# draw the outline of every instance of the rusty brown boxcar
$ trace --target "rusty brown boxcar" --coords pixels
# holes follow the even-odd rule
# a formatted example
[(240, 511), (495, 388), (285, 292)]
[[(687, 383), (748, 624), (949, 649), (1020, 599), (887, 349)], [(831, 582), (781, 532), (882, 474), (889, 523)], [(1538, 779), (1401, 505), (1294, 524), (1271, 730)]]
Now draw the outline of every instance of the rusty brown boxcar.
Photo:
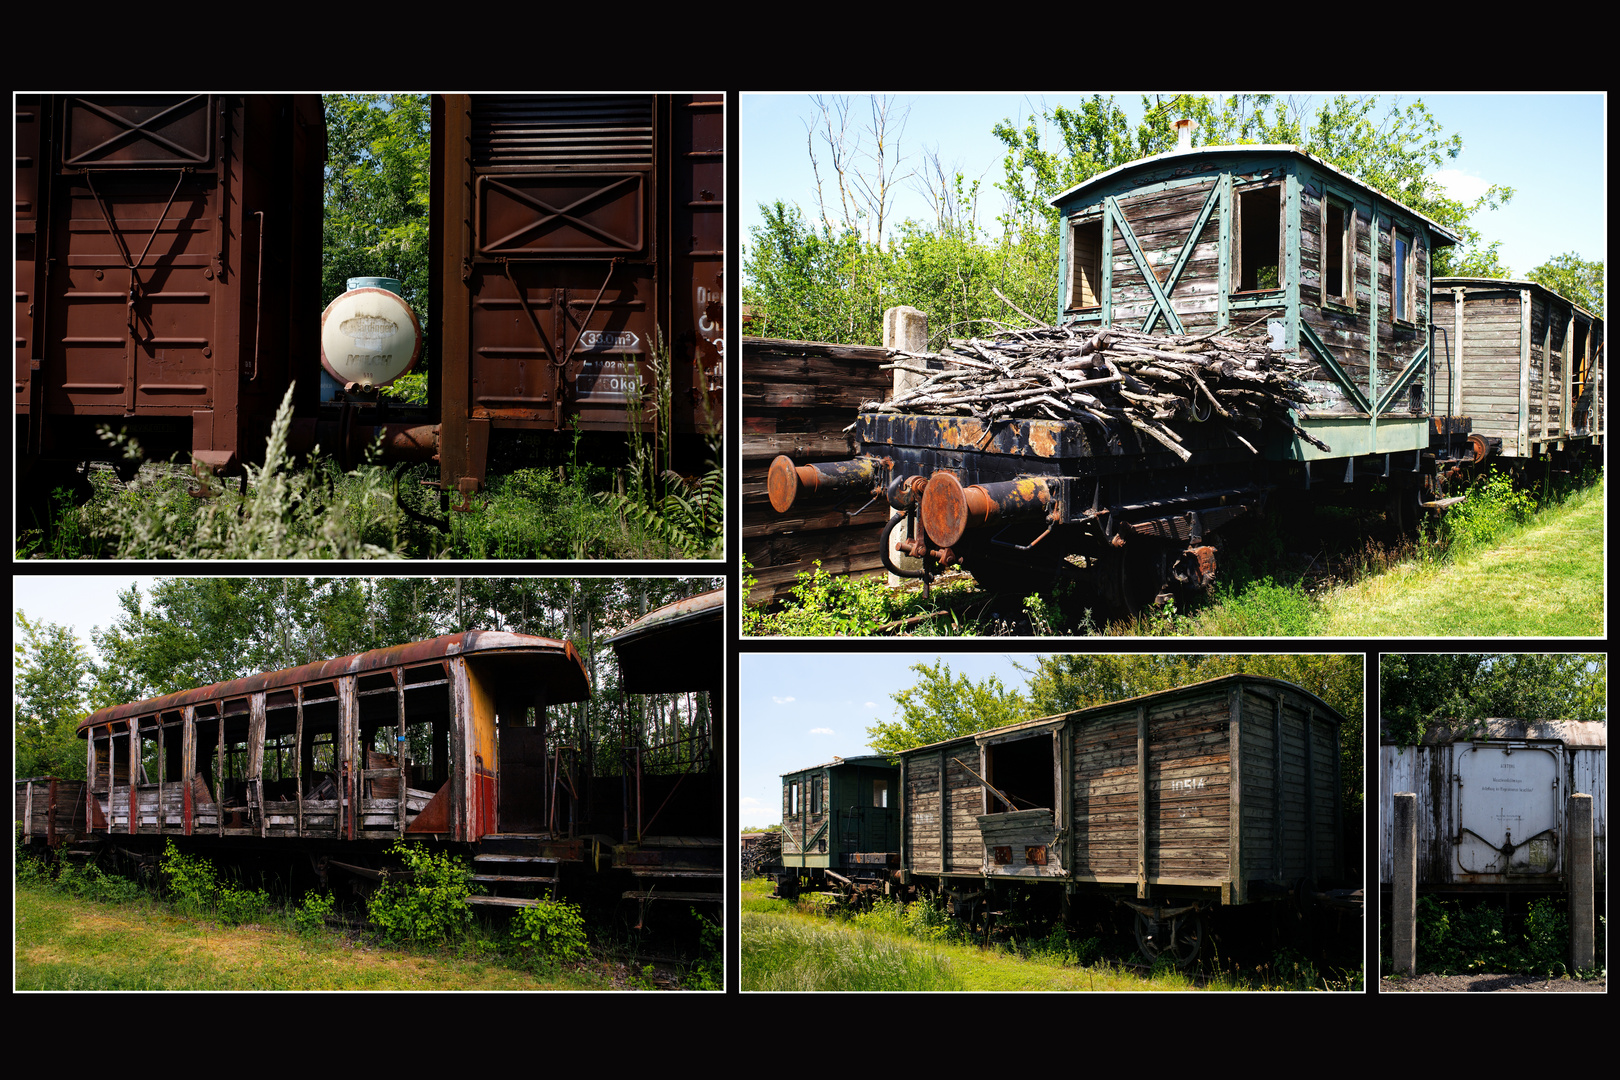
[[(436, 95), (433, 100), (433, 277), (430, 305), (439, 365), (441, 481), (446, 492), (470, 492), (482, 485), (492, 430), (652, 432), (661, 424), (681, 441), (699, 443), (722, 423), (724, 270), (725, 116), (722, 93), (669, 95), (629, 94)], [(661, 418), (653, 390), (660, 378), (669, 382), (668, 413)]]
[(1441, 277), (1433, 281), (1433, 306), (1436, 331), (1435, 396), (1455, 414), (1469, 417), (1484, 454), (1521, 467), (1536, 459), (1572, 464), (1585, 460), (1599, 467), (1606, 419), (1602, 389), (1604, 337), (1602, 319), (1535, 282), (1464, 277)]
[(903, 880), (951, 895), (959, 912), (970, 912), (1008, 885), (1025, 884), (1062, 891), (1066, 903), (1084, 890), (1111, 895), (1136, 911), (1138, 943), (1150, 958), (1166, 952), (1183, 964), (1195, 958), (1203, 941), (1202, 915), (1210, 909), (1284, 897), (1310, 888), (1359, 883), (1360, 858), (1343, 843), (1339, 758), (1341, 713), (1296, 685), (1265, 677), (1233, 675), (1158, 693), (986, 731), (905, 751), (901, 758), (901, 863)]
[[(121, 427), (152, 453), (188, 453), (209, 468), (224, 471), (261, 456), (276, 408), (317, 343), (326, 124), (318, 96), (89, 94), (20, 96), (16, 103), (16, 380), (17, 450), (25, 481), (33, 469), (110, 454), (95, 432), (99, 424)], [(314, 403), (314, 379), (302, 380), (309, 405)]]

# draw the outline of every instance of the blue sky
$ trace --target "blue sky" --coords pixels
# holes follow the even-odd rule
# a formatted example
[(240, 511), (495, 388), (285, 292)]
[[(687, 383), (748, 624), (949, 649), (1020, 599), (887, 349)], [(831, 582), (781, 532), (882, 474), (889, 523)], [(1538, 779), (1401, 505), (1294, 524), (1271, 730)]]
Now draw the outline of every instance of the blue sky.
[[(1558, 254), (1574, 250), (1589, 260), (1606, 259), (1606, 94), (1402, 94), (1402, 105), (1421, 99), (1449, 132), (1461, 132), (1465, 148), (1439, 178), (1457, 198), (1473, 199), (1494, 183), (1516, 188), (1515, 198), (1502, 210), (1481, 212), (1473, 222), (1488, 240), (1502, 240), (1501, 259), (1516, 277)], [(980, 227), (993, 228), (1003, 197), (993, 186), (1001, 180), (1004, 147), (990, 132), (1002, 118), (1025, 119), (1060, 104), (1077, 106), (1089, 93), (1031, 93), (987, 94), (894, 94), (896, 108), (910, 108), (900, 147), (906, 170), (921, 165), (924, 151), (936, 151), (943, 164), (981, 181)], [(758, 203), (778, 199), (799, 205), (809, 219), (816, 213), (815, 185), (806, 148), (806, 125), (819, 115), (808, 94), (743, 94), (740, 100), (740, 219), (745, 246), (750, 226), (759, 224)], [(907, 181), (892, 220), (931, 219), (928, 203)], [(1134, 126), (1142, 114), (1141, 92), (1112, 92)], [(856, 119), (863, 120), (868, 93), (853, 93)], [(1308, 113), (1328, 96), (1309, 95)]]
[(995, 674), (1007, 688), (1023, 689), (1028, 678), (1014, 667), (1014, 661), (1034, 669), (1037, 654), (968, 653), (808, 652), (792, 653), (745, 653), (740, 657), (741, 693), (733, 714), (739, 719), (740, 784), (736, 821), (740, 827), (773, 824), (780, 820), (780, 777), (783, 773), (843, 757), (870, 754), (865, 730), (875, 721), (899, 718), (893, 696), (918, 681), (911, 665), (945, 660), (953, 673), (964, 674), (976, 684)]

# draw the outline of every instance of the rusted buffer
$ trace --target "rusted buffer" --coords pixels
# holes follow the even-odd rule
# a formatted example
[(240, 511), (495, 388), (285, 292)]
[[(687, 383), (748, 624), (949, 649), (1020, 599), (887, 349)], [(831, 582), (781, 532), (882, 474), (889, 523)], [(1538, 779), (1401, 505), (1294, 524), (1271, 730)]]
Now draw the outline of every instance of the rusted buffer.
[(901, 753), (901, 875), (904, 883), (945, 894), (968, 916), (1012, 885), (1061, 890), (1065, 906), (1085, 892), (1112, 898), (1135, 911), (1138, 943), (1149, 959), (1167, 953), (1180, 963), (1191, 963), (1202, 947), (1205, 915), (1216, 909), (1284, 899), (1324, 898), (1333, 887), (1359, 887), (1360, 858), (1345, 842), (1339, 765), (1341, 713), (1292, 683), (1257, 676), (1235, 675), (915, 748)]
[(899, 768), (885, 755), (833, 759), (832, 761), (782, 775), (781, 871), (778, 877), (778, 895), (791, 898), (806, 889), (829, 888), (851, 901), (890, 891), (899, 862), (900, 832)]
[(1604, 320), (1535, 282), (1463, 277), (1442, 277), (1433, 281), (1436, 354), (1436, 394), (1441, 402), (1450, 402), (1450, 412), (1471, 417), (1477, 459), (1499, 456), (1501, 463), (1521, 468), (1536, 459), (1562, 469), (1588, 463), (1601, 468), (1606, 417), (1603, 386)]
[(1446, 467), (1469, 458), (1467, 420), (1435, 409), (1430, 278), (1435, 250), (1457, 242), (1455, 233), (1292, 145), (1192, 147), (1134, 162), (1095, 176), (1055, 199), (1064, 223), (1057, 273), (1062, 324), (1076, 331), (1076, 345), (1105, 327), (1179, 336), (1237, 332), (1305, 363), (1302, 383), (1315, 399), (1240, 439), (1219, 423), (1167, 420), (1176, 448), (1115, 420), (980, 418), (866, 411), (854, 423), (855, 456), (842, 462), (802, 463), (785, 454), (773, 463), (768, 486), (778, 514), (813, 496), (854, 507), (876, 498), (900, 514), (890, 526), (898, 548), (922, 561), (909, 566), (888, 556), (890, 571), (915, 578), (958, 563), (988, 587), (1026, 591), (1078, 576), (1111, 612), (1134, 612), (1170, 587), (1198, 588), (1213, 580), (1222, 527), (1263, 510), (1269, 500), (1371, 499), (1379, 485), (1397, 522), (1408, 528), (1422, 510), (1443, 508)]
[(1567, 809), (1572, 794), (1591, 794), (1595, 883), (1601, 893), (1606, 883), (1606, 727), (1605, 723), (1495, 719), (1471, 723), (1458, 721), (1428, 725), (1417, 745), (1400, 745), (1386, 731), (1380, 744), (1380, 883), (1388, 889), (1394, 880), (1393, 793), (1411, 792), (1416, 794), (1416, 880), (1421, 890), (1458, 893), (1563, 892), (1569, 886)]

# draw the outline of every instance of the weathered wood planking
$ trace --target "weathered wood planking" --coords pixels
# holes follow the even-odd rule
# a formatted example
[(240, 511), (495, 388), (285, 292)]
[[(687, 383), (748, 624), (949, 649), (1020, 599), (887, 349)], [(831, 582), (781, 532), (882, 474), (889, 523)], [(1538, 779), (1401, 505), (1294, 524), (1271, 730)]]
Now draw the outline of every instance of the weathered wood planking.
[[(1227, 902), (1242, 903), (1256, 885), (1356, 877), (1341, 841), (1338, 728), (1343, 718), (1318, 698), (1289, 683), (1249, 676), (1230, 677), (918, 748), (902, 753), (905, 838), (902, 865), (912, 875), (950, 874), (1136, 885), (1141, 896), (1197, 885), (1220, 889)], [(1053, 845), (1046, 865), (1029, 860), (1019, 838), (1030, 846)], [(1025, 807), (1030, 795), (1046, 795), (1055, 806)], [(987, 782), (1018, 806), (1011, 812)], [(1055, 769), (1065, 782), (1054, 785), (1045, 772)]]
[(1601, 388), (1604, 338), (1602, 320), (1534, 282), (1455, 277), (1436, 279), (1432, 285), (1437, 334), (1435, 392), (1438, 404), (1449, 404), (1453, 412), (1470, 418), (1475, 432), (1503, 439), (1503, 455), (1514, 459), (1538, 456), (1549, 441), (1602, 440), (1604, 415)]
[(785, 595), (818, 558), (824, 571), (838, 576), (882, 572), (878, 537), (888, 518), (886, 503), (851, 517), (865, 499), (839, 507), (796, 508), (790, 519), (774, 513), (767, 498), (766, 479), (770, 461), (783, 453), (799, 464), (853, 457), (854, 443), (843, 429), (852, 424), (862, 403), (890, 399), (894, 375), (880, 367), (891, 359), (883, 348), (743, 337), (741, 377), (743, 416), (741, 488), (744, 550), (757, 584), (750, 598), (758, 602)]

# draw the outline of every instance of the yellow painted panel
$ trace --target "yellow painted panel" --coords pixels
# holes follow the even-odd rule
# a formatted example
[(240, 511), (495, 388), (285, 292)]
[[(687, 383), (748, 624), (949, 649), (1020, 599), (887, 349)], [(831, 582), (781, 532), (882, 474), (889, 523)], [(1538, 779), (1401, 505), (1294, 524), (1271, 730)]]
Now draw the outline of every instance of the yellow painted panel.
[(484, 768), (493, 772), (496, 768), (496, 717), (495, 702), (485, 679), (475, 666), (462, 660), (467, 676), (471, 722), (471, 745), (474, 752), (482, 757)]

